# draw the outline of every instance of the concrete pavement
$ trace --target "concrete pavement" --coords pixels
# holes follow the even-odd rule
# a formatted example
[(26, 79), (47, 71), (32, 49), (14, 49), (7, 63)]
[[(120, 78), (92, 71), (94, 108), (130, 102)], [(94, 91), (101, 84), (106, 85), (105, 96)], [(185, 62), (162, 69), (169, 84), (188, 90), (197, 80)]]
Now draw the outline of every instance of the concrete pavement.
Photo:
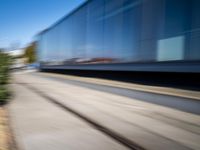
[(38, 72), (34, 75), (42, 76), (40, 77), (52, 78), (50, 77), (68, 80), (79, 81), (88, 83), (101, 85), (106, 86), (111, 86), (119, 88), (125, 88), (125, 89), (141, 91), (146, 92), (160, 94), (166, 95), (173, 96), (188, 98), (199, 100), (200, 100), (200, 92), (196, 91), (188, 90), (174, 88), (155, 86), (145, 85), (130, 83), (123, 82), (110, 80), (102, 79), (98, 78), (94, 78), (82, 77), (78, 76), (66, 75), (51, 73), (40, 73)]
[(50, 80), (53, 80), (68, 84), (79, 86), (95, 90), (122, 96), (128, 97), (132, 99), (139, 99), (139, 100), (169, 107), (192, 113), (200, 114), (200, 92), (196, 91), (191, 91), (172, 88), (161, 87), (155, 86), (146, 86), (137, 84), (125, 83), (117, 81), (113, 81), (109, 80), (92, 78), (92, 79), (88, 78), (71, 76), (66, 75), (68, 76), (63, 75), (55, 74), (35, 73), (34, 75), (41, 78), (46, 78)]
[(13, 85), (13, 89), (15, 90), (15, 98), (12, 102), (9, 107), (10, 115), (12, 122), (12, 127), (20, 150), (68, 150), (80, 150), (78, 149), (91, 150), (95, 149), (99, 150), (106, 149), (108, 150), (113, 149), (123, 150), (128, 149), (106, 136), (100, 132), (92, 128), (86, 123), (77, 118), (73, 115), (64, 111), (28, 89), (20, 85)]
[[(93, 120), (99, 124), (136, 143), (146, 149), (178, 149), (182, 150), (187, 149), (200, 149), (199, 143), (200, 141), (200, 119), (199, 115), (183, 112), (178, 110), (165, 107), (140, 101), (139, 99), (133, 99), (126, 97), (104, 92), (73, 85), (39, 77), (30, 73), (28, 73), (15, 75), (15, 85), (13, 85), (16, 95), (14, 100), (9, 107), (11, 118), (13, 121), (13, 127), (17, 136), (17, 140), (24, 149), (33, 149), (32, 147), (40, 149), (60, 149), (68, 147), (70, 149), (97, 149), (126, 149), (126, 147), (120, 144), (100, 131), (94, 129), (93, 127), (89, 126), (83, 121), (59, 108), (47, 100), (44, 96), (45, 95), (52, 98), (60, 103)], [(77, 123), (81, 124), (81, 128), (84, 132), (77, 132)], [(27, 89), (27, 86), (37, 89), (38, 93), (31, 89)], [(91, 146), (95, 144), (100, 146)], [(90, 136), (85, 137), (85, 134)], [(101, 147), (103, 144), (106, 147)], [(80, 145), (78, 143), (82, 141)]]

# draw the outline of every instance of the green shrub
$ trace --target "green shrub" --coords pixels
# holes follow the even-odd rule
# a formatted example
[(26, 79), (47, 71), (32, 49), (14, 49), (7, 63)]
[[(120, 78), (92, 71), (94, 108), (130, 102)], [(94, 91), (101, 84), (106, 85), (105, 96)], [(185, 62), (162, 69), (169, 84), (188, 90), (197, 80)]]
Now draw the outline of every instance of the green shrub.
[(1, 84), (0, 89), (0, 105), (5, 104), (10, 96), (10, 92), (8, 90), (6, 86), (2, 86)]
[(10, 60), (12, 60), (7, 54), (3, 53), (0, 50), (0, 104), (4, 104), (7, 100), (10, 94), (8, 90), (7, 85), (9, 81), (9, 75), (11, 63), (12, 61)]

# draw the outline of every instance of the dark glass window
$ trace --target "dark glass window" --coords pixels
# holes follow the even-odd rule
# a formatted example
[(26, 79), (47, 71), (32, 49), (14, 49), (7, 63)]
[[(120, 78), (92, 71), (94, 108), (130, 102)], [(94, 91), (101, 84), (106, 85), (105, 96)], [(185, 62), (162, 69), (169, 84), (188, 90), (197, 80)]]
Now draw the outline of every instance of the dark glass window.
[(92, 1), (88, 4), (88, 8), (87, 14), (88, 18), (87, 19), (87, 43), (85, 48), (86, 52), (86, 58), (90, 59), (94, 58), (103, 57), (104, 55), (104, 51), (103, 47), (104, 43), (103, 44), (104, 26), (104, 20), (102, 19), (104, 14), (104, 0), (94, 0), (96, 1)]
[(91, 0), (64, 19), (56, 25), (40, 35), (39, 46), (39, 56), (42, 61), (61, 61), (81, 63), (81, 60), (88, 62), (94, 61), (109, 62), (144, 62), (167, 61), (200, 60), (200, 0)]
[(164, 1), (163, 14), (163, 19), (162, 28), (157, 44), (157, 60), (160, 61), (172, 61), (183, 60), (186, 46), (186, 38), (185, 34), (190, 28), (190, 4), (191, 4), (189, 0), (166, 0)]
[(165, 13), (164, 20), (165, 18), (164, 31), (164, 36), (165, 38), (170, 37), (172, 37), (184, 34), (184, 31), (188, 31), (190, 28), (190, 21), (191, 13), (190, 15), (191, 9), (190, 4), (191, 6), (191, 1), (189, 0), (165, 0)]
[(190, 30), (187, 34), (188, 36), (187, 41), (188, 45), (186, 53), (186, 59), (193, 60), (200, 60), (200, 1), (198, 0), (191, 0), (191, 13), (190, 20), (191, 26)]
[(139, 55), (140, 51), (141, 30), (141, 26), (142, 12), (141, 14), (142, 8), (142, 1), (140, 0), (124, 0), (123, 7), (123, 28), (122, 41), (123, 41), (122, 45), (124, 53), (123, 56), (128, 61), (140, 61)]
[(104, 32), (104, 48), (105, 52), (104, 57), (113, 59), (117, 59), (117, 61), (125, 61), (124, 54), (126, 53), (124, 50), (123, 46), (124, 30), (123, 32), (124, 26), (123, 28), (124, 23), (123, 0), (107, 0), (105, 4), (105, 14), (101, 20), (103, 20), (105, 25)]
[(157, 56), (157, 41), (160, 35), (160, 33), (162, 29), (163, 23), (163, 11), (164, 1), (162, 0), (144, 0), (142, 6), (142, 14), (141, 33), (140, 52), (138, 57), (140, 61), (146, 62), (151, 61), (155, 61)]
[(87, 7), (82, 7), (70, 16), (72, 23), (71, 29), (71, 33), (70, 35), (72, 39), (71, 38), (72, 46), (72, 50), (73, 58), (79, 59), (85, 57), (85, 53), (86, 37), (86, 15)]
[(165, 0), (163, 12), (164, 12), (164, 17), (163, 15), (164, 22), (160, 38), (160, 40), (158, 40), (158, 52), (157, 59), (161, 61), (163, 61), (168, 60), (166, 61), (175, 60), (194, 60), (200, 58), (199, 46), (200, 40), (199, 23), (200, 25), (200, 13), (199, 8), (200, 10), (200, 4), (199, 0)]

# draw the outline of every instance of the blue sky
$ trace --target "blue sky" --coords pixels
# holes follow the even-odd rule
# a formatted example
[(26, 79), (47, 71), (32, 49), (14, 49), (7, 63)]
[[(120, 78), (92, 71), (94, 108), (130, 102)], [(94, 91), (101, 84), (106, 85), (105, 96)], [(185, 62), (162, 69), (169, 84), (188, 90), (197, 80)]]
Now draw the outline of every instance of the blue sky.
[(85, 1), (86, 0), (0, 0), (0, 48), (7, 48), (11, 46), (12, 45), (17, 45), (21, 47), (25, 46), (33, 40), (34, 35), (38, 33), (40, 31), (48, 27), (54, 23), (59, 19), (65, 15)]

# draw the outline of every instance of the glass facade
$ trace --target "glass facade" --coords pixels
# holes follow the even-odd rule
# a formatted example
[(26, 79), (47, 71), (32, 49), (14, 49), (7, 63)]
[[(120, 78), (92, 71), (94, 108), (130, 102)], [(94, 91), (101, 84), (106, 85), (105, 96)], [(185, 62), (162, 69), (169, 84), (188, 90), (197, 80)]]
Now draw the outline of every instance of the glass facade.
[(39, 58), (41, 62), (71, 64), (105, 63), (141, 62), (189, 61), (200, 61), (200, 0), (89, 0), (84, 4), (53, 26), (39, 35), (38, 50)]

